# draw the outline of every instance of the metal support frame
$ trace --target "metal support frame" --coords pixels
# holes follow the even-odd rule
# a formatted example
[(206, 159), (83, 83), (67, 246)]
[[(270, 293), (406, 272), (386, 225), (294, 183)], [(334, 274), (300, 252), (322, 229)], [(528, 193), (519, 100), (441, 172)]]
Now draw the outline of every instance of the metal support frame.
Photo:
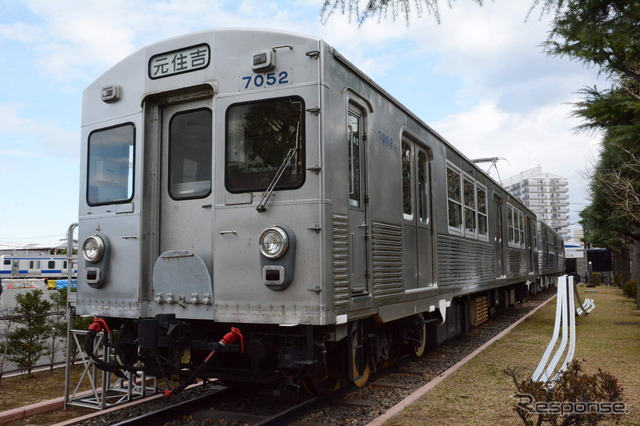
[[(145, 373), (141, 371), (136, 374), (125, 372), (125, 378), (117, 378), (111, 373), (99, 370), (85, 351), (82, 336), (87, 335), (87, 330), (73, 330), (76, 302), (75, 293), (71, 293), (71, 285), (69, 285), (67, 295), (67, 336), (64, 409), (71, 405), (101, 410), (116, 405), (154, 394), (158, 392), (156, 377), (147, 377)], [(110, 349), (105, 343), (104, 332), (97, 334), (94, 346), (94, 353), (102, 359), (109, 362), (114, 362)], [(71, 277), (78, 256), (73, 256), (73, 233), (78, 224), (73, 223), (68, 229), (67, 240), (68, 277)], [(71, 369), (74, 364), (74, 346), (77, 352), (77, 357), (84, 367), (79, 379), (72, 392), (71, 389)], [(80, 392), (80, 388), (87, 379), (90, 385), (90, 392)]]
[[(111, 373), (98, 369), (95, 364), (85, 352), (81, 337), (87, 334), (87, 330), (70, 330), (71, 339), (66, 353), (71, 354), (70, 346), (74, 345), (78, 351), (80, 361), (84, 368), (75, 387), (71, 392), (69, 381), (65, 387), (65, 408), (70, 405), (101, 410), (116, 405), (154, 394), (158, 392), (156, 377), (148, 377), (142, 371), (135, 375), (129, 372), (125, 372), (125, 378), (118, 378)], [(108, 362), (114, 361), (109, 347), (105, 345), (104, 332), (97, 334), (94, 349), (96, 355)], [(81, 385), (88, 380), (91, 391), (79, 393)], [(67, 375), (70, 376), (71, 363), (67, 360)]]

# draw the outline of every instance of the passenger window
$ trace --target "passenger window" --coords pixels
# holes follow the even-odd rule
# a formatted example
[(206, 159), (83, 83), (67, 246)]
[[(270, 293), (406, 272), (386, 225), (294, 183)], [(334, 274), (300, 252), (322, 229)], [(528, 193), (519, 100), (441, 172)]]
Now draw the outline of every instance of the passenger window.
[(427, 154), (423, 151), (418, 151), (418, 212), (420, 223), (428, 225), (430, 216), (429, 195), (430, 189), (429, 174), (429, 166)]
[(518, 211), (518, 226), (519, 242), (521, 247), (524, 247), (525, 243), (524, 222), (524, 216), (523, 212)]
[(448, 221), (449, 227), (461, 229), (462, 223), (461, 185), (461, 177), (459, 172), (448, 167), (447, 170), (447, 180), (448, 202)]
[(127, 124), (119, 126), (95, 131), (89, 135), (88, 146), (88, 168), (87, 203), (92, 206), (108, 204), (129, 202), (133, 196), (134, 156), (135, 130), (133, 124)]
[(226, 148), (225, 185), (228, 191), (236, 193), (266, 190), (271, 183), (275, 183), (275, 189), (293, 189), (301, 187), (305, 180), (304, 157), (304, 104), (301, 98), (293, 97), (284, 99), (270, 100), (234, 105), (228, 109), (226, 119)]
[(511, 246), (518, 247), (524, 247), (525, 242), (524, 231), (524, 214), (513, 206), (508, 203), (508, 232), (509, 242)]
[(508, 204), (507, 217), (508, 235), (508, 239), (509, 243), (513, 243), (515, 242), (514, 231), (514, 210), (512, 206)]
[(208, 108), (177, 113), (171, 119), (169, 126), (169, 192), (171, 197), (176, 200), (202, 198), (206, 197), (211, 193), (212, 161), (212, 113)]
[(475, 186), (473, 182), (465, 178), (464, 181), (464, 202), (465, 234), (475, 234), (476, 230), (476, 207), (475, 190)]
[(403, 140), (402, 145), (402, 177), (403, 199), (403, 215), (405, 220), (412, 220), (413, 218), (412, 182), (412, 160), (413, 156), (411, 146), (409, 142)]
[(360, 163), (361, 115), (353, 110), (349, 110), (347, 121), (347, 142), (349, 150), (349, 205), (353, 207), (360, 207), (361, 201), (361, 167)]
[(487, 204), (486, 195), (486, 189), (478, 187), (477, 190), (477, 202), (478, 224), (478, 234), (481, 236), (487, 236), (488, 234)]
[(48, 262), (48, 269), (55, 269), (55, 261), (51, 260), (49, 261)]

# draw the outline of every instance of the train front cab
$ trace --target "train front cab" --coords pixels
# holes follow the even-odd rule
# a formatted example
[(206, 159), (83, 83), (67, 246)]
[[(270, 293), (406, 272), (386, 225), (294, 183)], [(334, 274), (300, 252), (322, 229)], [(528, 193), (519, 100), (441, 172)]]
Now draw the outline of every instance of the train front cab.
[[(323, 272), (331, 262), (320, 249), (327, 234), (323, 217), (327, 201), (321, 198), (322, 160), (318, 74), (319, 41), (276, 32), (262, 32), (258, 49), (253, 31), (212, 31), (166, 41), (137, 52), (106, 73), (84, 92), (82, 157), (79, 236), (84, 257), (81, 261), (77, 312), (103, 317), (94, 330), (109, 329), (120, 336), (118, 352), (126, 369), (141, 359), (149, 369), (156, 374), (175, 373), (200, 365), (217, 343), (235, 325), (247, 337), (245, 346), (236, 341), (220, 352), (230, 352), (199, 374), (242, 380), (268, 381), (273, 370), (292, 371), (314, 358), (314, 327), (337, 322), (330, 300), (331, 292)], [(154, 76), (165, 67), (168, 56), (210, 55), (191, 72)], [(277, 57), (277, 68), (251, 69), (255, 54)], [(167, 360), (159, 364), (153, 361), (153, 352)], [(245, 61), (228, 60), (240, 51)], [(182, 366), (181, 359), (185, 352), (192, 359)]]

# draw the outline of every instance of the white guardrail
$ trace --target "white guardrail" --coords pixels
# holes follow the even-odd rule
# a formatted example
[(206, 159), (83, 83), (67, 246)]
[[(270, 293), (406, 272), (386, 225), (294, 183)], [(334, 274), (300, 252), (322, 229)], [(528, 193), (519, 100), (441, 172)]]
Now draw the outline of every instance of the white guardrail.
[[(575, 352), (576, 340), (575, 319), (576, 315), (589, 314), (595, 307), (594, 299), (588, 298), (576, 308), (575, 299), (580, 299), (573, 281), (573, 276), (565, 276), (558, 277), (557, 290), (558, 288), (556, 311), (556, 318), (552, 337), (537, 367), (531, 377), (535, 381), (548, 383), (552, 388), (560, 374), (564, 371), (573, 359)], [(564, 360), (560, 367), (556, 370), (558, 364), (565, 353)], [(562, 332), (559, 344), (558, 339), (561, 330)], [(549, 360), (555, 348), (554, 356)]]

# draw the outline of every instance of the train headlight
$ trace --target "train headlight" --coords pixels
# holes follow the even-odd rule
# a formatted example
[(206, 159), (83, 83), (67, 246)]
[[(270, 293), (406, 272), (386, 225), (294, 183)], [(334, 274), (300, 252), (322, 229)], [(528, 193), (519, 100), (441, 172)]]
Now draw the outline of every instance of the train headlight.
[(100, 236), (95, 235), (87, 238), (84, 242), (82, 248), (83, 256), (85, 260), (91, 263), (96, 263), (100, 261), (104, 255), (105, 251), (105, 245), (104, 241)]
[(280, 227), (276, 226), (271, 226), (264, 230), (259, 237), (259, 248), (262, 255), (269, 259), (278, 259), (285, 255), (289, 247), (289, 238), (286, 231)]

